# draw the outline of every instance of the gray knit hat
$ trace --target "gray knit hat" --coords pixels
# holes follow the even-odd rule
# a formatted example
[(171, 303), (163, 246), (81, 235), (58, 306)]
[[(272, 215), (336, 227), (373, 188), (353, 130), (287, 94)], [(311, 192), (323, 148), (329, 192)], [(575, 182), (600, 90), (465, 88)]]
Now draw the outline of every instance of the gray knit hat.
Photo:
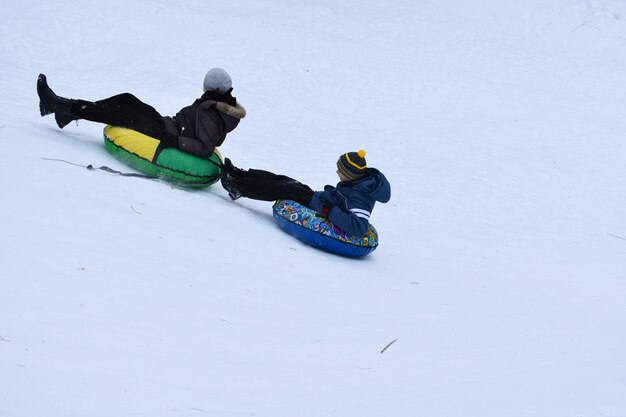
[(224, 69), (218, 68), (214, 68), (208, 71), (204, 79), (203, 86), (203, 92), (212, 91), (216, 91), (223, 94), (227, 92), (232, 86), (232, 80), (230, 76)]

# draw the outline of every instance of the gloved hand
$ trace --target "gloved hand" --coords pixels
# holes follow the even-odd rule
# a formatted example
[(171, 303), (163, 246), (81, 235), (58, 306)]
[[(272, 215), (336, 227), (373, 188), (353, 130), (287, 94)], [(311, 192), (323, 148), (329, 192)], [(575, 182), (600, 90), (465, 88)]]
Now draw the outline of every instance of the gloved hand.
[(178, 148), (178, 136), (168, 132), (166, 132), (161, 140), (161, 147), (166, 148)]
[(325, 205), (322, 210), (321, 215), (326, 218), (328, 218), (330, 212), (333, 206)]

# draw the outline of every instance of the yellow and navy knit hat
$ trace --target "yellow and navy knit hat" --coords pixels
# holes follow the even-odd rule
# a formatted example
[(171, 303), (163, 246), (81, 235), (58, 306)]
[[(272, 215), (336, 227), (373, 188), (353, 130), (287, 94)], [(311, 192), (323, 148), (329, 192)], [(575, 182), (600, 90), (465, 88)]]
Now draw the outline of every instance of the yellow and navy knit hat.
[(365, 170), (367, 166), (365, 158), (366, 153), (364, 150), (360, 150), (357, 152), (349, 152), (344, 154), (340, 156), (337, 162), (337, 166), (340, 172), (344, 174), (347, 177), (352, 180), (360, 178), (365, 174)]

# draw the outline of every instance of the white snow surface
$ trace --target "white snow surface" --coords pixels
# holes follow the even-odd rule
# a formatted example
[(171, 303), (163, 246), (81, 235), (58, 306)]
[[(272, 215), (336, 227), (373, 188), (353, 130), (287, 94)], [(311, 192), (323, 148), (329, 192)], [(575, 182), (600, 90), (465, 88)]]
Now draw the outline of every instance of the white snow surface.
[[(0, 417), (155, 417), (159, 416), (356, 417), (406, 416), (449, 417), (626, 417), (626, 1), (618, 0), (278, 1), (71, 0), (52, 2), (6, 0), (0, 18), (0, 244)], [(295, 177), (317, 189), (336, 182), (335, 163), (340, 153), (366, 149), (368, 163), (386, 174), (392, 186), (392, 201), (375, 207), (371, 220), (380, 233), (380, 248), (360, 261), (332, 255), (305, 245), (276, 227), (269, 203), (242, 199), (232, 203), (219, 184), (194, 192), (157, 181), (123, 177), (70, 164), (102, 166), (133, 172), (104, 150), (101, 125), (80, 120), (59, 131), (52, 116), (40, 118), (35, 83), (40, 71), (59, 95), (94, 100), (129, 91), (169, 116), (201, 95), (203, 75), (212, 67), (224, 67), (233, 77), (234, 94), (249, 113), (219, 150), (238, 166), (268, 169)]]

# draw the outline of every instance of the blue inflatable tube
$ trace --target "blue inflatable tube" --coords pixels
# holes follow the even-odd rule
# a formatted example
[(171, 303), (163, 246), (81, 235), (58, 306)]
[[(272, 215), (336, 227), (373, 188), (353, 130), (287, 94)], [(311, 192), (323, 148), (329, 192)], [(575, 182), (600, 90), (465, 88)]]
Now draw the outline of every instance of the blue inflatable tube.
[(279, 227), (284, 231), (304, 242), (325, 251), (348, 257), (362, 257), (374, 251), (378, 245), (378, 235), (376, 230), (370, 223), (366, 235), (362, 238), (356, 238), (337, 228), (325, 218), (311, 209), (291, 200), (277, 200), (273, 207), (273, 216)]

